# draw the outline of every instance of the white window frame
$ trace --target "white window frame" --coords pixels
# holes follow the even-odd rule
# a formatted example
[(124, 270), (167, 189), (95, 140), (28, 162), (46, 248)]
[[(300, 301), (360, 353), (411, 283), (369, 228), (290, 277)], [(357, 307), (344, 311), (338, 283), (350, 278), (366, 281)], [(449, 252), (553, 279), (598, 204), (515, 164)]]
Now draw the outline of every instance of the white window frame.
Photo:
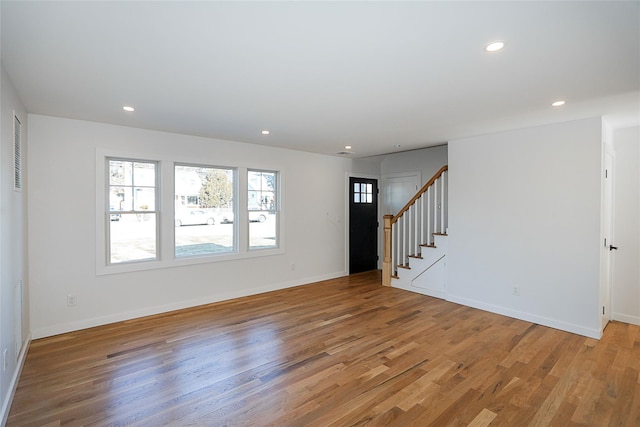
[[(180, 166), (225, 170), (231, 171), (233, 178), (233, 206), (232, 211), (234, 216), (233, 227), (233, 246), (232, 250), (228, 252), (205, 254), (201, 255), (183, 256), (179, 257), (175, 255), (176, 250), (175, 239), (175, 225), (173, 228), (173, 242), (174, 242), (172, 251), (173, 257), (176, 261), (180, 262), (185, 260), (204, 259), (211, 261), (209, 258), (214, 257), (223, 257), (232, 254), (237, 254), (239, 245), (238, 236), (238, 226), (236, 221), (238, 210), (238, 168), (236, 167), (213, 165), (199, 163), (173, 162), (172, 170), (173, 174), (172, 177), (173, 187), (172, 191), (173, 195), (172, 200), (175, 200), (175, 167)], [(174, 201), (172, 212), (172, 218), (175, 222), (175, 203)]]
[[(107, 267), (138, 263), (151, 263), (160, 260), (162, 256), (160, 241), (161, 233), (160, 234), (161, 200), (161, 192), (159, 176), (161, 175), (161, 167), (159, 161), (148, 160), (139, 158), (107, 157), (104, 159), (105, 165), (105, 208), (106, 254), (105, 260)], [(119, 211), (111, 211), (110, 206), (110, 192), (109, 167), (108, 165), (110, 161), (119, 161), (135, 163), (142, 163), (155, 164), (154, 195), (154, 210), (150, 211), (135, 210)], [(151, 213), (155, 215), (155, 258), (130, 260), (117, 263), (112, 263), (110, 259), (111, 251), (111, 214), (118, 213), (142, 215)], [(132, 182), (131, 187), (135, 187), (135, 182)], [(129, 185), (121, 185), (126, 188)]]
[[(274, 247), (259, 247), (251, 248), (250, 239), (249, 227), (247, 227), (247, 250), (252, 253), (262, 251), (266, 251), (277, 250), (280, 246), (281, 239), (280, 232), (280, 195), (281, 193), (280, 188), (281, 174), (279, 171), (260, 168), (247, 168), (246, 175), (248, 180), (248, 175), (250, 172), (267, 173), (274, 173), (276, 181), (274, 191), (276, 199), (273, 211), (276, 217), (276, 241)], [(250, 210), (248, 205), (246, 208), (247, 218), (246, 222), (250, 227), (250, 212), (254, 212), (257, 210)], [(248, 181), (245, 189), (245, 196), (248, 200)]]
[[(187, 155), (179, 156), (165, 156), (154, 153), (134, 152), (96, 148), (95, 155), (95, 239), (96, 246), (95, 267), (96, 275), (106, 275), (210, 263), (285, 254), (284, 223), (285, 219), (284, 210), (285, 196), (282, 190), (285, 179), (285, 169), (279, 165), (266, 164), (255, 166), (238, 165), (233, 166), (234, 161), (215, 159), (218, 164), (227, 163), (231, 166), (218, 166), (222, 168), (234, 169), (236, 174), (234, 178), (234, 191), (237, 196), (233, 223), (236, 252), (192, 257), (175, 258), (175, 245), (173, 229), (175, 225), (174, 199), (175, 191), (174, 164), (198, 165), (203, 163), (202, 158)], [(107, 219), (104, 214), (108, 208), (108, 197), (105, 197), (107, 171), (105, 170), (107, 158), (137, 159), (156, 162), (158, 166), (157, 183), (159, 191), (156, 209), (158, 213), (158, 259), (153, 261), (122, 263), (107, 265)], [(278, 246), (274, 248), (266, 248), (258, 250), (249, 250), (249, 226), (247, 206), (248, 191), (247, 174), (248, 170), (278, 172), (278, 192), (279, 196), (277, 226)]]

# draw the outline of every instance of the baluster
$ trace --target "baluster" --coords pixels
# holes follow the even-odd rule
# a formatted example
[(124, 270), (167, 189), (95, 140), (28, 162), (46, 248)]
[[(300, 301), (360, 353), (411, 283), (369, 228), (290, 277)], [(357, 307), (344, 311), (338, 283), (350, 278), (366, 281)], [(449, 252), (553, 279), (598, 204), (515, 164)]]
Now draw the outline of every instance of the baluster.
[(427, 191), (427, 226), (425, 243), (430, 245), (431, 241), (431, 234), (433, 230), (432, 226), (433, 216), (432, 190), (430, 186)]
[(444, 214), (445, 210), (444, 203), (444, 177), (443, 177), (439, 180), (441, 182), (439, 183), (440, 189), (440, 221), (439, 228), (441, 233), (445, 232), (444, 231)]
[(402, 247), (402, 253), (401, 264), (404, 265), (406, 264), (406, 255), (407, 257), (406, 248), (406, 220), (407, 216), (403, 214), (402, 219), (402, 243), (401, 241)]
[(433, 184), (434, 190), (434, 232), (437, 233), (439, 232), (440, 218), (440, 207), (439, 200), (440, 202), (439, 191), (439, 179), (436, 179)]
[(406, 266), (409, 262), (408, 256), (411, 255), (411, 234), (410, 236), (411, 230), (411, 215), (410, 210), (406, 212), (405, 236), (405, 256), (404, 261)]
[(404, 226), (404, 239), (403, 241), (404, 245), (404, 249), (403, 264), (406, 266), (408, 263), (408, 258), (410, 249), (409, 244), (409, 240), (410, 240), (409, 236), (410, 224), (410, 216), (407, 211), (404, 216), (405, 222), (403, 228)]
[(425, 242), (425, 217), (426, 213), (424, 209), (425, 199), (425, 193), (423, 193), (420, 197), (420, 222), (421, 224), (419, 237), (420, 235), (420, 240), (419, 244), (421, 244)]
[(443, 232), (447, 233), (448, 225), (448, 172), (444, 170), (443, 175), (443, 212), (443, 216), (444, 220), (443, 227)]
[(417, 246), (420, 244), (420, 237), (418, 234), (420, 231), (420, 209), (418, 209), (418, 204), (416, 202), (414, 212), (415, 210), (415, 217), (413, 220), (413, 228), (412, 232), (413, 236), (413, 253), (416, 257), (420, 255), (420, 251)]
[(422, 218), (421, 205), (420, 203), (421, 195), (416, 202), (416, 224), (414, 232), (415, 238), (415, 251), (416, 255), (420, 256), (420, 248), (419, 246), (421, 242), (421, 232)]
[(414, 248), (414, 239), (415, 215), (416, 213), (415, 208), (415, 204), (410, 207), (409, 211), (410, 211), (409, 221), (410, 221), (408, 233), (409, 235), (409, 246), (408, 244), (409, 249), (409, 251), (408, 249), (410, 255), (415, 255)]
[(407, 264), (408, 262), (408, 256), (411, 255), (411, 236), (410, 232), (411, 228), (411, 208), (409, 208), (405, 213), (407, 224), (406, 223), (405, 236), (405, 243), (407, 259)]
[[(412, 255), (412, 238), (413, 220), (414, 216), (413, 205), (409, 210), (409, 215), (408, 219), (409, 223), (407, 229), (407, 253), (408, 255)], [(409, 263), (409, 261), (407, 258), (407, 263)]]
[(401, 216), (398, 220), (398, 265), (402, 265), (402, 256), (403, 252), (404, 252), (402, 248), (403, 244), (402, 243), (404, 231), (402, 227), (404, 223), (404, 220)]
[(400, 217), (396, 223), (395, 222), (396, 228), (396, 248), (395, 246), (396, 254), (396, 263), (398, 266), (401, 262), (401, 219)]

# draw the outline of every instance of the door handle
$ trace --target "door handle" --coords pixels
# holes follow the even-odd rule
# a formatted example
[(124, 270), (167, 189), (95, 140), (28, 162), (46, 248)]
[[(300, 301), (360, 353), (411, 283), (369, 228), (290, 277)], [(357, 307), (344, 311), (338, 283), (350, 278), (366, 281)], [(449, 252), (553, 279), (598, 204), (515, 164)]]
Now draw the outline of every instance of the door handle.
[(609, 245), (609, 249), (610, 251), (613, 250), (618, 250), (618, 247), (611, 245)]

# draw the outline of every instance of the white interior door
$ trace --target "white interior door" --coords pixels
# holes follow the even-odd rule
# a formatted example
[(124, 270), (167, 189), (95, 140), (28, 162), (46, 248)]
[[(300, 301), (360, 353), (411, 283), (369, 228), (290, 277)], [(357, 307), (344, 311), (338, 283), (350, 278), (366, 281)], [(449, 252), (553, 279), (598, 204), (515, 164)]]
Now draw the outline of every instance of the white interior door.
[(603, 243), (602, 250), (603, 254), (602, 259), (601, 284), (601, 326), (603, 330), (611, 318), (611, 294), (613, 271), (613, 256), (617, 248), (614, 241), (614, 225), (613, 220), (614, 198), (614, 173), (615, 161), (614, 154), (611, 149), (606, 147), (604, 157), (604, 166), (603, 205), (602, 209), (603, 215)]
[(411, 198), (415, 195), (419, 188), (421, 177), (421, 172), (406, 172), (408, 173), (383, 175), (382, 179), (383, 207), (383, 214), (390, 214), (394, 215), (398, 213)]

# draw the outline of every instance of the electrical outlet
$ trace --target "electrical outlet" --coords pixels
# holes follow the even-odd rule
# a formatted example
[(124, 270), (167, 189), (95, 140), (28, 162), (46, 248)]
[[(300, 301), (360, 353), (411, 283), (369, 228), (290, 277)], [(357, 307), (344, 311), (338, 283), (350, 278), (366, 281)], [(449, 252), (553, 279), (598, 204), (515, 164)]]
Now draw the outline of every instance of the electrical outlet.
[(67, 297), (67, 306), (76, 306), (77, 304), (77, 299), (75, 295), (76, 294), (68, 294)]
[(518, 286), (514, 286), (512, 290), (512, 294), (515, 296), (520, 296), (520, 287)]

